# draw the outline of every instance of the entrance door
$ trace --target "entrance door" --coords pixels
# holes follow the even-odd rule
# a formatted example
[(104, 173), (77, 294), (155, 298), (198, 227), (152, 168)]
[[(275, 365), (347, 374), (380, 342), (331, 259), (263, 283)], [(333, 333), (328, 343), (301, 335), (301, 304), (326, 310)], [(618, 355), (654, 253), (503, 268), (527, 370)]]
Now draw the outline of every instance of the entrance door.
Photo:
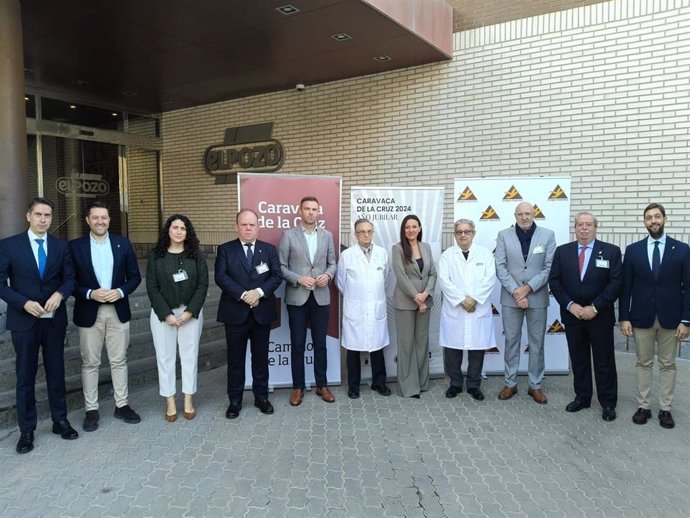
[(44, 196), (56, 203), (50, 233), (62, 239), (73, 239), (88, 233), (88, 228), (85, 219), (87, 205), (93, 201), (103, 201), (108, 208), (111, 219), (109, 231), (121, 235), (126, 226), (120, 204), (119, 146), (115, 144), (96, 142), (43, 135), (41, 145)]

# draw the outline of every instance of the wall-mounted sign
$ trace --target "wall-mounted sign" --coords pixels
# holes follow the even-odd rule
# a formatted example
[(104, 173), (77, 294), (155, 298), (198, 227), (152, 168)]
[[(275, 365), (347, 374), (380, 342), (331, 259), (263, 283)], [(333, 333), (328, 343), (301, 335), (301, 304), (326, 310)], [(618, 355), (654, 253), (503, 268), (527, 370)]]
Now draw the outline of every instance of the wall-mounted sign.
[(224, 143), (209, 146), (204, 153), (204, 167), (207, 172), (215, 176), (233, 174), (239, 172), (253, 172), (257, 173), (277, 171), (283, 166), (285, 155), (282, 145), (278, 140), (271, 138), (273, 126), (273, 122), (238, 127), (226, 128)]

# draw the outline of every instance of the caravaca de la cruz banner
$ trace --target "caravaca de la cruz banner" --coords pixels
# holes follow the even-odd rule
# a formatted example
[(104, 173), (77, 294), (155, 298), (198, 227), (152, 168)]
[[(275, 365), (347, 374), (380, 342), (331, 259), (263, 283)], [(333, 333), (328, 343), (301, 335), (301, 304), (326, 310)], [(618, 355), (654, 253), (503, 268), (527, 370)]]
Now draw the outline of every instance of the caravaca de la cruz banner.
[[(405, 215), (412, 214), (417, 215), (422, 224), (423, 241), (429, 243), (436, 264), (441, 255), (444, 196), (444, 188), (367, 187), (358, 186), (351, 189), (351, 245), (356, 243), (353, 230), (353, 223), (360, 218), (365, 218), (371, 221), (374, 226), (374, 244), (386, 248), (390, 261), (391, 247), (400, 241), (400, 227)], [(430, 375), (438, 377), (443, 375), (443, 355), (439, 344), (440, 314), (441, 304), (435, 302), (431, 309), (429, 336), (429, 363)], [(397, 370), (397, 342), (395, 314), (392, 304), (392, 298), (395, 282), (391, 264), (391, 271), (387, 284), (388, 314), (388, 327), (391, 343), (383, 349), (389, 378), (394, 377)], [(372, 376), (368, 353), (362, 353), (362, 379), (368, 379)], [(435, 300), (441, 300), (435, 295)]]
[[(528, 202), (534, 206), (536, 224), (554, 231), (557, 246), (568, 242), (570, 233), (570, 193), (571, 179), (562, 177), (498, 177), (494, 178), (464, 178), (454, 180), (454, 219), (466, 218), (473, 220), (476, 226), (475, 242), (495, 251), (498, 232), (515, 224), (514, 210), (520, 202)], [(547, 373), (569, 373), (569, 359), (564, 327), (561, 322), (558, 302), (552, 297), (547, 313), (547, 325), (545, 341), (545, 367)], [(504, 370), (504, 337), (501, 317), (500, 292), (500, 283), (496, 282), (492, 299), (497, 346), (489, 350), (485, 356), (484, 370), (488, 374), (502, 374)], [(523, 324), (519, 372), (526, 374), (529, 354), (529, 345), (526, 325)]]
[[(278, 248), (283, 231), (292, 228), (300, 223), (299, 207), (301, 198), (314, 195), (319, 201), (321, 208), (317, 224), (329, 230), (333, 235), (336, 257), (339, 257), (342, 184), (341, 178), (329, 176), (248, 174), (240, 173), (238, 177), (238, 207), (252, 209), (258, 214), (259, 232), (258, 239), (272, 244)], [(292, 387), (290, 350), (291, 344), (287, 309), (284, 302), (285, 285), (284, 281), (275, 293), (277, 300), (279, 319), (272, 328), (269, 344), (269, 378), (271, 387)], [(338, 292), (333, 282), (331, 288), (331, 309), (327, 335), (327, 377), (330, 384), (339, 384), (341, 380), (339, 319), (339, 301)], [(314, 386), (313, 359), (313, 343), (308, 329), (305, 350), (305, 381), (308, 386)], [(252, 381), (250, 357), (248, 353), (245, 368), (245, 388), (251, 388)]]

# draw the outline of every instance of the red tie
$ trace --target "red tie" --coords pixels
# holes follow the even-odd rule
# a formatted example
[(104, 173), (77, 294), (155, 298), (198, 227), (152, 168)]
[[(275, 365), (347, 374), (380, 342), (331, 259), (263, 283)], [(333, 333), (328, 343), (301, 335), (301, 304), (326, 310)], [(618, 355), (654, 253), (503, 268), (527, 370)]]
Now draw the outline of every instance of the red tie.
[(585, 256), (585, 255), (587, 247), (586, 246), (582, 246), (578, 258), (579, 270), (581, 276), (584, 268)]

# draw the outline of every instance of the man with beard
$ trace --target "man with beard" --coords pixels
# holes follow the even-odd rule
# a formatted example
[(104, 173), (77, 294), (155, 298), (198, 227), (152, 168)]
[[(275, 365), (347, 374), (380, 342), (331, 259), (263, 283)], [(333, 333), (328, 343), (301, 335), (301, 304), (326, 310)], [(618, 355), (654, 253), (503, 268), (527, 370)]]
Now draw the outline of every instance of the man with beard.
[(650, 236), (626, 247), (623, 266), (623, 283), (619, 313), (620, 328), (623, 335), (634, 338), (637, 358), (636, 368), (638, 408), (632, 419), (635, 424), (645, 424), (651, 416), (650, 399), (655, 343), (658, 347), (658, 354), (660, 381), (660, 410), (658, 416), (660, 427), (673, 428), (675, 424), (671, 413), (676, 377), (676, 366), (675, 359), (678, 341), (686, 339), (690, 333), (690, 249), (688, 245), (665, 235), (666, 212), (662, 204), (652, 203), (643, 212), (644, 224)]

